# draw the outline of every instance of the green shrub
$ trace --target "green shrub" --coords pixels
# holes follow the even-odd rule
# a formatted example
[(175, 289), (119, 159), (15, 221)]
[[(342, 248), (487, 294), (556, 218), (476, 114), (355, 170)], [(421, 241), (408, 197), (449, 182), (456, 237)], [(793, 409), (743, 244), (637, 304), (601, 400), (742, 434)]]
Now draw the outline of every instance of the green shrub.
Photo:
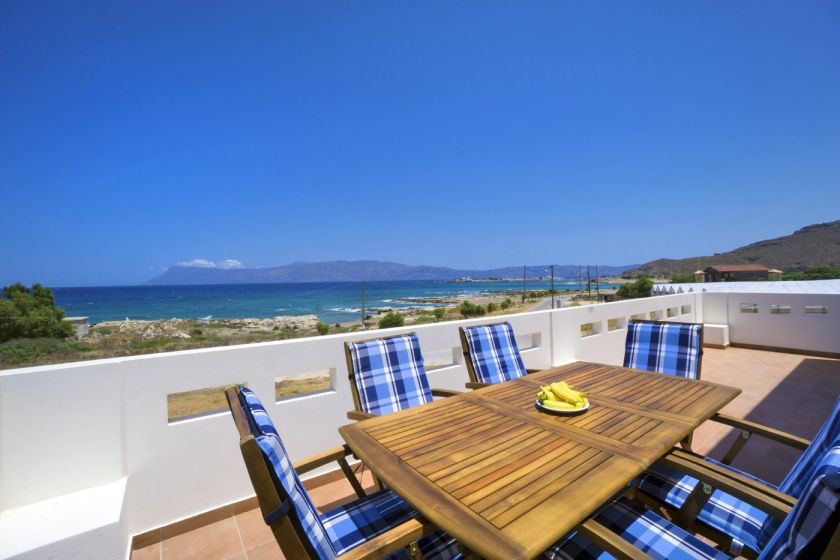
[(432, 311), (436, 321), (439, 321), (444, 317), (445, 313), (445, 309), (443, 308), (436, 308)]
[(628, 298), (634, 298), (649, 297), (653, 284), (651, 280), (645, 276), (640, 276), (636, 281), (624, 284), (617, 290), (616, 294), (621, 297)]
[(693, 274), (675, 274), (671, 276), (670, 281), (672, 283), (695, 283), (695, 278)]
[(0, 342), (6, 341), (17, 338), (65, 338), (74, 335), (74, 328), (70, 323), (64, 320), (64, 311), (55, 305), (53, 294), (51, 290), (35, 283), (30, 291), (23, 285), (18, 283), (13, 285), (5, 287), (0, 298)]
[(474, 304), (468, 301), (463, 301), (459, 307), (460, 315), (465, 318), (472, 317), (481, 316), (485, 315), (486, 311), (483, 306)]
[(509, 308), (512, 304), (512, 300), (509, 297), (502, 301), (500, 305), (501, 309), (505, 309)]
[(404, 315), (398, 312), (390, 312), (380, 319), (378, 323), (379, 328), (387, 328), (400, 327), (404, 325)]
[(808, 280), (831, 279), (835, 279), (840, 278), (840, 266), (821, 265), (807, 268), (804, 271), (798, 272), (783, 273), (783, 280)]
[(326, 335), (329, 331), (329, 325), (325, 323), (319, 321), (316, 326), (316, 328), (317, 332), (321, 335)]
[(487, 312), (490, 313), (494, 312), (498, 309), (498, 305), (495, 303), (491, 302), (487, 304)]

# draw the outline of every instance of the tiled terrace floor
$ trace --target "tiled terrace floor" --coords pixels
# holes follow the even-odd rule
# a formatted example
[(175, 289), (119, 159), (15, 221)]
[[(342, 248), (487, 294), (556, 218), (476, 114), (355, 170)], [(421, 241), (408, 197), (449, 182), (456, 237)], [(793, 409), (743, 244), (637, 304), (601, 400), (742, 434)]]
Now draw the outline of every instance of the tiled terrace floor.
[[(744, 393), (723, 409), (724, 413), (758, 422), (810, 439), (816, 433), (840, 393), (840, 361), (806, 356), (730, 348), (726, 350), (705, 349), (701, 376), (706, 380), (740, 387)], [(131, 560), (258, 560), (283, 558), (270, 530), (265, 526), (257, 508), (225, 517), (208, 525), (164, 539), (160, 542), (134, 551)], [(733, 465), (774, 483), (779, 483), (798, 455), (796, 451), (755, 437), (747, 444)], [(694, 435), (694, 450), (720, 459), (736, 435), (732, 429), (721, 425), (706, 423)], [(318, 508), (326, 510), (352, 498), (352, 491), (345, 481), (336, 481), (312, 490), (311, 494)]]

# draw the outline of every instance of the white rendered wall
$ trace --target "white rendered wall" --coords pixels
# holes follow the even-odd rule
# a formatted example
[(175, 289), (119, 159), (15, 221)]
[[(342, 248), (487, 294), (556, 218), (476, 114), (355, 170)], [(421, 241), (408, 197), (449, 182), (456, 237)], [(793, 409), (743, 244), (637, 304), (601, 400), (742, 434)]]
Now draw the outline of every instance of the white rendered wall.
[[(840, 353), (840, 294), (818, 294), (714, 293), (704, 293), (703, 299), (706, 316), (714, 315), (712, 323), (728, 324), (730, 328), (730, 342), (773, 347), (821, 352)], [(824, 306), (828, 306), (828, 314), (805, 314), (805, 306)], [(790, 313), (778, 314), (770, 312), (770, 305), (790, 305)], [(741, 304), (757, 304), (759, 313), (741, 313)]]

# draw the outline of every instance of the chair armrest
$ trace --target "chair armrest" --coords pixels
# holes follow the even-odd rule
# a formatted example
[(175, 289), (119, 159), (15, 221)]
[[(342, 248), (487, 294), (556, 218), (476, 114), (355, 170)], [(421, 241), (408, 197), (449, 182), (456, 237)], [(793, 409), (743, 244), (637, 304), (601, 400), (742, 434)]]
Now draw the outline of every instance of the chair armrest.
[(413, 543), (423, 536), (432, 532), (435, 528), (416, 519), (411, 519), (383, 533), (340, 556), (341, 560), (377, 560), (387, 556)]
[(750, 504), (763, 510), (779, 519), (783, 519), (789, 514), (795, 499), (771, 488), (762, 485), (737, 473), (717, 467), (697, 457), (680, 450), (673, 450), (657, 461), (664, 466), (687, 474), (712, 487), (726, 492)]
[(810, 445), (811, 441), (785, 432), (739, 418), (717, 413), (710, 420), (737, 428), (748, 432), (757, 435), (788, 445), (792, 447), (804, 450)]
[(376, 418), (377, 416), (373, 414), (356, 410), (352, 410), (347, 412), (347, 418), (351, 420), (362, 421), (371, 418)]
[(489, 386), (491, 385), (489, 383), (477, 382), (466, 382), (464, 386), (468, 389), (478, 389)]
[(450, 397), (458, 395), (464, 393), (461, 391), (438, 388), (432, 388), (431, 392), (433, 396), (444, 397)]
[(735, 471), (725, 468), (705, 460), (697, 454), (680, 449), (675, 448), (669, 453), (681, 459), (692, 463), (702, 468), (713, 471), (722, 476), (727, 477), (745, 486), (767, 495), (771, 498), (787, 504), (792, 508), (798, 500), (792, 496), (774, 488), (763, 484), (749, 477), (743, 475)]
[(594, 544), (613, 556), (619, 560), (651, 560), (650, 556), (634, 546), (623, 538), (606, 527), (593, 519), (588, 519), (577, 527), (578, 532)]
[(293, 464), (293, 468), (300, 474), (308, 472), (322, 466), (341, 459), (352, 453), (347, 444), (313, 455)]

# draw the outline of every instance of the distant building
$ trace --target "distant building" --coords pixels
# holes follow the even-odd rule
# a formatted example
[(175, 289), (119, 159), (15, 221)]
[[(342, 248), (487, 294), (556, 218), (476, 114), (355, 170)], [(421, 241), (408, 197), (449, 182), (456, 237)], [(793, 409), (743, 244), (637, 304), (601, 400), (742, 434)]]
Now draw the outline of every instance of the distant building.
[(75, 330), (75, 334), (77, 338), (82, 338), (88, 336), (89, 326), (89, 317), (65, 317), (65, 320), (71, 323)]
[[(760, 265), (715, 265), (706, 268), (705, 270), (695, 272), (695, 280), (699, 282), (719, 282), (742, 281), (758, 281), (771, 279), (771, 269)], [(773, 279), (781, 279), (781, 271), (774, 269), (772, 272)]]

